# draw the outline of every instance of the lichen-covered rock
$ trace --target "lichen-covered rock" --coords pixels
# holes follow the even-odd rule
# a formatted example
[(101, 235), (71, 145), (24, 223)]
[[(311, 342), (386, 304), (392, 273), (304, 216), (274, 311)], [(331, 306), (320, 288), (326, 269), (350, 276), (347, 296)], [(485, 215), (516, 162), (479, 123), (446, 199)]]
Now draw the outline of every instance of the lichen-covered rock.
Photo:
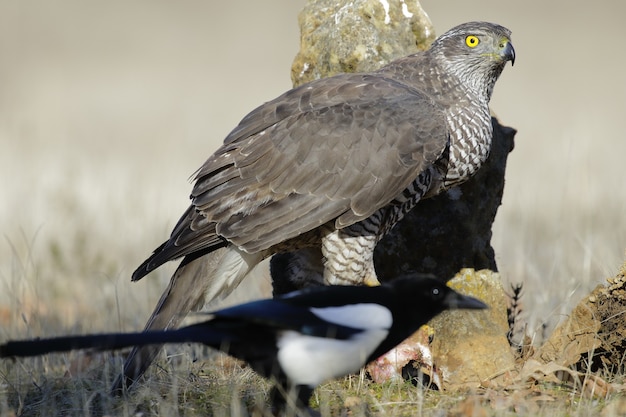
[(439, 371), (444, 389), (477, 387), (483, 382), (515, 368), (515, 359), (506, 336), (508, 330), (507, 315), (507, 297), (504, 291), (498, 274), (488, 270), (476, 271), (472, 269), (464, 269), (447, 284), (459, 292), (478, 298), (489, 305), (489, 309), (478, 311), (453, 310), (442, 313), (429, 323), (435, 333), (431, 347), (434, 361)]
[(300, 51), (295, 58), (292, 67), (292, 79), (294, 86), (316, 79), (346, 72), (365, 72), (374, 70), (395, 59), (427, 48), (435, 37), (431, 22), (417, 0), (356, 0), (348, 2), (339, 2), (335, 0), (309, 0), (299, 16), (301, 39)]

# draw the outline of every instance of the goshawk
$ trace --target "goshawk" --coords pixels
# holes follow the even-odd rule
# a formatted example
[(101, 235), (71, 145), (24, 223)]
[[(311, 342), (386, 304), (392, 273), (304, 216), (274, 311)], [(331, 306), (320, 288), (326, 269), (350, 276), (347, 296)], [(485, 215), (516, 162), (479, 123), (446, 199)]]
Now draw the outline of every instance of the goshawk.
[[(314, 81), (289, 91), (250, 112), (226, 138), (223, 145), (198, 170), (191, 196), (192, 203), (175, 227), (170, 237), (133, 273), (134, 282), (164, 263), (182, 257), (182, 261), (146, 326), (147, 330), (174, 328), (192, 310), (236, 287), (259, 262), (275, 253), (306, 248), (321, 248), (323, 263), (320, 279), (327, 284), (378, 284), (373, 262), (373, 249), (384, 234), (418, 202), (466, 180), (479, 169), (490, 153), (492, 126), (488, 104), (496, 81), (508, 61), (514, 62), (515, 54), (508, 29), (492, 23), (472, 22), (457, 26), (436, 39), (429, 50), (402, 58), (372, 73), (344, 74)], [(125, 377), (117, 380), (114, 389), (130, 384), (143, 373), (158, 352), (158, 347), (144, 347), (133, 351), (125, 364)]]

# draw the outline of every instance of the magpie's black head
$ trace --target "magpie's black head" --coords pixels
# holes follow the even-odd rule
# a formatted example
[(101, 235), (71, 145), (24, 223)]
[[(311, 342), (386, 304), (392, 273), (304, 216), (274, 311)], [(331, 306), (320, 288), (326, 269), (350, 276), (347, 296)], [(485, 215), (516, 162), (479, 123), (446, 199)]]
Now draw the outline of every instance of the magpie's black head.
[(420, 325), (424, 324), (441, 312), (450, 309), (485, 309), (489, 307), (486, 304), (475, 298), (458, 293), (440, 281), (433, 278), (427, 278), (414, 275), (406, 275), (395, 279), (385, 285), (390, 286), (394, 292), (398, 309), (395, 313)]

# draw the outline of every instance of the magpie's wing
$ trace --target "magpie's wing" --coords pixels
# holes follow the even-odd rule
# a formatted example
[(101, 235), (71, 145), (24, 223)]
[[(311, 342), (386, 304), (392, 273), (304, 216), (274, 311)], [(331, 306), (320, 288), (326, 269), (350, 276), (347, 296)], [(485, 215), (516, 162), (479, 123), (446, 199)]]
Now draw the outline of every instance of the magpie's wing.
[(216, 317), (212, 321), (205, 323), (212, 328), (216, 327), (221, 322), (256, 325), (265, 327), (272, 331), (293, 330), (310, 336), (346, 339), (362, 331), (362, 329), (330, 321), (324, 318), (317, 309), (306, 306), (295, 305), (280, 299), (264, 299), (220, 310), (212, 313)]
[(250, 335), (251, 330), (268, 335), (281, 330), (292, 330), (311, 336), (341, 339), (348, 339), (354, 335), (373, 328), (388, 329), (391, 325), (391, 312), (379, 302), (388, 297), (384, 286), (374, 288), (347, 286), (331, 286), (296, 292), (276, 299), (264, 299), (223, 309), (212, 313), (212, 319), (175, 330), (132, 333), (113, 333), (82, 336), (66, 336), (62, 337), (8, 342), (0, 346), (0, 357), (27, 356), (34, 356), (52, 352), (61, 352), (76, 349), (94, 348), (100, 350), (110, 350), (133, 346), (173, 343), (201, 343), (218, 348), (230, 341), (245, 341)]

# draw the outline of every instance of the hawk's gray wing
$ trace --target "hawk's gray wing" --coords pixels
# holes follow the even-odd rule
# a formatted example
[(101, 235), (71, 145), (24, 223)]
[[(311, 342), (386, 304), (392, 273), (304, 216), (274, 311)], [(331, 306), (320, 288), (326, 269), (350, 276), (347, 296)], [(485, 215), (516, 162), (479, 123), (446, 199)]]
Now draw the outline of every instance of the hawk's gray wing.
[(226, 139), (224, 144), (205, 163), (197, 173), (192, 195), (192, 205), (178, 223), (170, 238), (153, 258), (151, 269), (169, 260), (194, 253), (216, 244), (222, 237), (248, 252), (262, 251), (331, 221), (340, 229), (366, 218), (401, 194), (417, 176), (439, 158), (448, 144), (449, 134), (443, 113), (429, 97), (412, 87), (377, 74), (345, 74), (303, 85), (261, 106), (246, 116)]

